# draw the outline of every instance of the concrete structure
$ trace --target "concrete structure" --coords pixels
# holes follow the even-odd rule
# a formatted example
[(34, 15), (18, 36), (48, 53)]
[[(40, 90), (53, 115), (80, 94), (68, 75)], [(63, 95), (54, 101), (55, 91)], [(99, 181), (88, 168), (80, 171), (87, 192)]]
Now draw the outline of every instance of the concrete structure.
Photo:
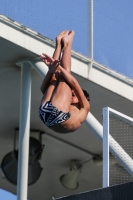
[[(99, 166), (92, 160), (84, 165), (79, 180), (79, 188), (74, 191), (67, 190), (61, 185), (59, 179), (61, 175), (67, 173), (69, 170), (71, 160), (75, 160), (85, 161), (92, 157), (92, 155), (102, 155), (102, 143), (97, 136), (97, 132), (101, 129), (102, 119), (102, 108), (108, 106), (133, 118), (133, 81), (103, 66), (96, 62), (81, 55), (76, 52), (72, 52), (72, 70), (73, 74), (77, 79), (82, 87), (86, 89), (90, 93), (91, 103), (91, 114), (87, 118), (87, 122), (91, 119), (98, 120), (99, 123), (89, 125), (90, 129), (85, 122), (80, 129), (73, 133), (61, 135), (50, 130), (41, 122), (38, 116), (38, 108), (42, 95), (39, 89), (43, 78), (39, 75), (43, 75), (42, 71), (47, 72), (46, 66), (39, 60), (38, 56), (43, 52), (47, 52), (48, 55), (52, 55), (54, 50), (55, 42), (15, 22), (13, 22), (1, 14), (0, 16), (0, 84), (0, 94), (1, 98), (0, 103), (0, 120), (1, 124), (0, 129), (0, 156), (1, 160), (9, 152), (13, 150), (13, 146), (14, 128), (19, 127), (20, 111), (20, 102), (22, 98), (20, 98), (21, 88), (21, 72), (23, 63), (28, 63), (31, 67), (31, 109), (30, 124), (28, 124), (28, 128), (44, 131), (43, 140), (45, 147), (42, 157), (41, 162), (43, 169), (40, 179), (33, 185), (28, 188), (28, 198), (33, 200), (40, 199), (45, 199), (50, 200), (52, 196), (57, 197), (77, 193), (102, 187), (102, 166)], [(16, 187), (1, 177), (0, 180), (0, 187), (16, 193)]]

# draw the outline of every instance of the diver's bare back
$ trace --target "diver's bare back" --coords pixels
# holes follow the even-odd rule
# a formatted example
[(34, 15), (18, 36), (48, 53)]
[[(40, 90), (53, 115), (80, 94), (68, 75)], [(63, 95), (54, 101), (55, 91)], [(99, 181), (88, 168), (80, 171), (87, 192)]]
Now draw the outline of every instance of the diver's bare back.
[[(57, 124), (53, 126), (49, 127), (51, 129), (56, 132), (61, 133), (68, 133), (76, 131), (81, 125), (82, 124), (79, 119), (78, 117), (80, 114), (80, 110), (76, 107), (72, 105), (70, 105), (70, 118), (66, 121), (62, 122), (64, 123)], [(85, 115), (84, 113), (84, 120), (87, 116), (86, 113)]]

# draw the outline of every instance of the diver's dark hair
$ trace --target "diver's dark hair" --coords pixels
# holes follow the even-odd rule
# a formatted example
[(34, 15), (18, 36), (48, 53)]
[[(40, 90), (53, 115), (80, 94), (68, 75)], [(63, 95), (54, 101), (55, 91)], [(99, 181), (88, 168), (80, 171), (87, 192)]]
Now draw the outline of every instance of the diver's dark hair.
[(85, 96), (88, 101), (90, 101), (90, 97), (88, 92), (86, 90), (82, 89)]

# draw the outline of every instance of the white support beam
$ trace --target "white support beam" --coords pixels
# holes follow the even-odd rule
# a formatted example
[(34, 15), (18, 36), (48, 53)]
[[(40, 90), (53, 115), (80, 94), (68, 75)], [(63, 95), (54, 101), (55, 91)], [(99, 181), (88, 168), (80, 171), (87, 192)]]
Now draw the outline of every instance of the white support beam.
[(48, 69), (48, 68), (40, 59), (36, 58), (36, 59), (29, 60), (30, 65), (38, 72), (40, 76), (44, 78), (47, 73)]
[(18, 170), (17, 189), (17, 200), (27, 200), (27, 195), (28, 177), (28, 167), (29, 149), (29, 141), (30, 123), (30, 116), (31, 98), (31, 75), (30, 70), (31, 68), (28, 62), (25, 62), (21, 63), (21, 89), (20, 108), (20, 116), (19, 135), (19, 147), (18, 166)]
[(103, 139), (103, 127), (102, 126), (94, 116), (89, 112), (88, 116), (87, 117), (85, 122), (86, 124), (89, 128), (90, 130), (91, 128), (92, 132), (96, 134), (98, 138), (102, 141)]

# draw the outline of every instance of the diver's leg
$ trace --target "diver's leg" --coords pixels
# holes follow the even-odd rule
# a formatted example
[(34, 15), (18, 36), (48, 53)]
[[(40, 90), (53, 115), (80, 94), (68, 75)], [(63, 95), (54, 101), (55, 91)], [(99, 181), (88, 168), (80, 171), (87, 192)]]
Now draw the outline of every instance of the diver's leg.
[[(65, 80), (60, 73), (60, 78), (57, 86), (53, 94), (52, 99), (51, 101), (54, 106), (61, 110), (65, 112), (68, 112), (70, 107), (72, 96), (71, 89), (67, 82)], [(72, 43), (74, 35), (74, 31), (70, 31), (72, 32), (69, 32), (68, 36), (66, 36), (62, 38), (62, 42), (64, 47), (62, 57), (61, 63), (63, 68), (70, 72), (71, 70), (71, 51)]]
[[(52, 97), (52, 95), (56, 86), (58, 81), (57, 82), (57, 77), (59, 77), (59, 75), (60, 74), (56, 73), (52, 75), (51, 76), (50, 78), (50, 74), (48, 78), (49, 78), (49, 84), (47, 87), (45, 82), (47, 81), (44, 80), (41, 86), (41, 91), (42, 91), (44, 95), (42, 99), (41, 104), (47, 101), (49, 101)], [(56, 40), (56, 45), (55, 50), (53, 56), (53, 57), (55, 60), (59, 60), (60, 58), (61, 53), (62, 49), (63, 45), (62, 47), (62, 43), (61, 39), (66, 36), (68, 35), (68, 31), (66, 30), (64, 31), (63, 31), (57, 35)], [(47, 74), (46, 77), (48, 76)]]
[(62, 47), (62, 44), (61, 39), (64, 37), (68, 35), (68, 31), (66, 30), (64, 31), (63, 31), (57, 35), (56, 40), (56, 45), (55, 50), (53, 56), (54, 59), (56, 60), (60, 60), (61, 53), (63, 45)]
[(63, 47), (64, 47), (62, 55), (61, 63), (62, 67), (68, 71), (69, 72), (71, 72), (71, 54), (72, 44), (74, 36), (74, 31), (70, 31), (68, 35), (63, 37), (62, 39)]

